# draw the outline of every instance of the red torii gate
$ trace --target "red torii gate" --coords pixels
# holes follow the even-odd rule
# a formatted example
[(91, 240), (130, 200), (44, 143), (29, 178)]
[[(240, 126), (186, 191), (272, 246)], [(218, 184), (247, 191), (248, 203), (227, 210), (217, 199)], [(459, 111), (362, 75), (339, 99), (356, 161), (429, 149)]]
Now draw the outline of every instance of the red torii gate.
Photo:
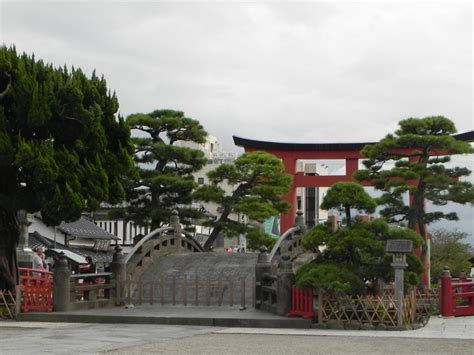
[[(281, 216), (280, 229), (281, 234), (293, 226), (296, 213), (296, 189), (299, 187), (329, 187), (337, 182), (346, 181), (353, 181), (352, 176), (355, 171), (358, 170), (359, 159), (363, 159), (360, 152), (365, 145), (376, 144), (372, 142), (364, 143), (287, 143), (260, 141), (233, 136), (234, 144), (244, 148), (246, 153), (258, 150), (270, 153), (281, 159), (285, 167), (286, 173), (293, 175), (293, 183), (290, 192), (284, 198), (291, 206), (287, 214)], [(345, 175), (315, 176), (307, 176), (302, 172), (296, 172), (296, 165), (298, 160), (329, 160), (334, 159), (345, 160), (345, 164), (346, 170)], [(474, 131), (453, 135), (456, 139), (468, 142), (474, 142)], [(432, 155), (443, 155), (443, 152), (434, 152), (433, 150)], [(371, 184), (365, 184), (367, 187)]]
[[(233, 136), (234, 144), (245, 149), (245, 152), (260, 151), (264, 151), (274, 155), (282, 160), (287, 174), (293, 175), (293, 183), (290, 192), (283, 197), (291, 206), (287, 214), (281, 215), (280, 224), (280, 233), (283, 233), (293, 226), (296, 213), (296, 189), (299, 187), (329, 187), (337, 182), (346, 181), (353, 181), (352, 176), (355, 171), (358, 170), (359, 159), (363, 159), (360, 152), (365, 145), (372, 144), (375, 142), (358, 143), (286, 143), (262, 141), (254, 140)], [(346, 170), (344, 175), (318, 176), (308, 176), (301, 172), (296, 172), (297, 160), (328, 160), (335, 159), (345, 160), (345, 164)], [(456, 139), (468, 142), (474, 142), (474, 131), (453, 135)], [(446, 155), (442, 152), (433, 152), (432, 155)], [(366, 186), (371, 186), (367, 182)], [(427, 238), (426, 234), (423, 238)], [(425, 259), (425, 263), (429, 262)]]

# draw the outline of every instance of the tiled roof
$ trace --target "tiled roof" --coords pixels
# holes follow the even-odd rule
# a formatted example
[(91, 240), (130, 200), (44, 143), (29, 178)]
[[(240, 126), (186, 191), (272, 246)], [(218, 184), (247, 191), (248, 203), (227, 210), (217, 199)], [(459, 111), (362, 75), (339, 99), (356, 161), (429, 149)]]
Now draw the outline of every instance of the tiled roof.
[(57, 227), (58, 229), (67, 234), (76, 237), (80, 238), (93, 239), (103, 239), (112, 240), (110, 239), (118, 240), (119, 238), (107, 231), (99, 227), (92, 222), (84, 218), (80, 218), (80, 219), (74, 222), (68, 223), (63, 223)]
[[(50, 251), (58, 254), (62, 251), (67, 251), (66, 256), (70, 253), (73, 253), (83, 258), (90, 255), (95, 263), (100, 262), (107, 263), (111, 262), (114, 251), (112, 250), (108, 252), (98, 251), (94, 251), (90, 249), (82, 248), (70, 248), (60, 243), (56, 243), (56, 246), (54, 246), (54, 241), (50, 240), (39, 233), (35, 231), (35, 232), (29, 234), (28, 245), (32, 250), (34, 250), (39, 247), (43, 247), (46, 251)], [(69, 258), (73, 260), (77, 258)]]
[[(38, 247), (42, 247), (45, 249), (49, 249), (54, 247), (54, 241), (51, 240), (45, 237), (36, 231), (32, 233), (29, 233), (28, 243), (28, 247), (32, 249), (32, 250), (36, 250)], [(65, 246), (59, 243), (56, 243), (56, 247), (59, 247), (66, 248)]]
[[(245, 147), (257, 149), (270, 149), (275, 150), (298, 151), (304, 150), (321, 151), (359, 151), (366, 145), (371, 145), (376, 143), (374, 142), (340, 143), (342, 142), (334, 143), (290, 143), (276, 142), (262, 141), (233, 136), (234, 144), (240, 147)], [(455, 139), (467, 142), (474, 142), (474, 131), (467, 131), (469, 132), (460, 133), (452, 135)]]

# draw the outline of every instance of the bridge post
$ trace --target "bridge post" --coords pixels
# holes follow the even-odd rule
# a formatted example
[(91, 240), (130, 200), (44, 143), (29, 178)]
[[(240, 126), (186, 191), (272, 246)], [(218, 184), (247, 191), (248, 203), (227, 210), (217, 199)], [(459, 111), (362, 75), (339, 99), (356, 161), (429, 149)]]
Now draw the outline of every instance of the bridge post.
[(295, 224), (295, 226), (300, 227), (300, 234), (303, 235), (306, 233), (307, 229), (307, 227), (304, 220), (303, 212), (300, 210), (299, 209), (296, 213)]
[(174, 234), (176, 237), (180, 237), (182, 232), (179, 215), (177, 210), (173, 210), (171, 214), (170, 221), (169, 225), (174, 228)]
[(169, 225), (171, 227), (173, 227), (173, 234), (175, 238), (175, 244), (174, 249), (175, 247), (176, 252), (181, 252), (183, 248), (181, 245), (181, 241), (182, 227), (181, 227), (179, 215), (177, 210), (173, 210), (171, 214)]
[(277, 275), (277, 282), (276, 291), (277, 297), (276, 311), (277, 315), (283, 316), (287, 314), (291, 309), (292, 301), (292, 288), (295, 282), (295, 275), (292, 269), (292, 263), (289, 256), (285, 254), (281, 258), (278, 268)]
[(441, 316), (446, 317), (454, 317), (453, 305), (454, 307), (453, 301), (452, 280), (448, 266), (445, 266), (441, 278), (441, 294), (440, 292), (441, 301), (440, 299)]
[(118, 245), (115, 247), (115, 251), (111, 265), (111, 271), (114, 276), (116, 285), (115, 298), (115, 302), (116, 306), (123, 305), (125, 301), (125, 297), (126, 269), (127, 264), (125, 262), (125, 258), (122, 252), (122, 248)]
[(64, 312), (69, 310), (70, 302), (70, 297), (71, 281), (70, 277), (71, 273), (69, 269), (67, 261), (64, 253), (61, 253), (59, 260), (55, 266), (53, 278), (54, 285), (53, 294), (53, 310), (56, 312)]
[(265, 273), (270, 273), (271, 269), (271, 264), (268, 259), (267, 249), (264, 245), (259, 248), (260, 253), (259, 253), (255, 270), (255, 294), (256, 296), (254, 300), (255, 304), (254, 305), (255, 308), (260, 308), (262, 300), (262, 284), (263, 278)]

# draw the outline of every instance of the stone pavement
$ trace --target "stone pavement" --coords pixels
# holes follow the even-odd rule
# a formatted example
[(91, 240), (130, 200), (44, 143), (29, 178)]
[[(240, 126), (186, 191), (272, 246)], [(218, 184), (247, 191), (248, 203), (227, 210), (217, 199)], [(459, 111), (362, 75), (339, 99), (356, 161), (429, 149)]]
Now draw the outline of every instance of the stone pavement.
[(161, 353), (166, 354), (268, 354), (272, 353), (327, 354), (473, 354), (474, 346), (474, 317), (465, 317), (445, 319), (433, 317), (425, 328), (411, 331), (351, 331), (341, 330), (238, 328), (158, 325), (140, 324), (97, 324), (0, 321), (0, 354), (94, 354), (98, 353), (125, 354)]
[[(433, 315), (425, 327), (416, 330), (394, 331), (372, 331), (356, 330), (352, 331), (348, 330), (304, 329), (258, 329), (232, 328), (216, 331), (216, 333), (227, 334), (258, 334), (279, 335), (283, 334), (287, 335), (312, 336), (316, 335), (321, 336), (339, 336), (362, 337), (379, 337), (402, 338), (448, 339), (459, 339), (474, 340), (474, 316), (468, 317), (444, 318)], [(474, 347), (471, 352), (474, 354)]]
[(63, 312), (44, 313), (40, 312), (23, 313), (18, 316), (18, 320), (25, 321), (52, 322), (104, 323), (141, 324), (193, 325), (198, 326), (241, 327), (276, 328), (311, 328), (311, 321), (298, 318), (287, 318), (260, 311), (251, 307), (241, 311), (239, 306), (214, 306), (208, 307), (182, 306), (141, 305), (131, 308), (119, 307)]

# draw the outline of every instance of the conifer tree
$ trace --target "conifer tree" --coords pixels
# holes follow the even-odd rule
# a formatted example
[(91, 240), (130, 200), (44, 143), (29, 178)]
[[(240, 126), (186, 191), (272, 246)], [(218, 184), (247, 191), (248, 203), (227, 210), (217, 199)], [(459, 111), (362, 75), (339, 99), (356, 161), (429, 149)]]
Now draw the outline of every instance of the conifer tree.
[[(404, 239), (411, 240), (416, 247), (422, 245), (422, 238), (415, 232), (406, 228), (397, 228), (391, 227), (382, 219), (367, 222), (356, 220), (351, 222), (350, 209), (372, 212), (375, 208), (375, 201), (365, 192), (361, 186), (354, 183), (340, 183), (333, 184), (328, 191), (321, 206), (324, 210), (342, 205), (347, 215), (347, 222), (345, 227), (332, 231), (330, 224), (321, 224), (308, 231), (303, 240), (304, 248), (318, 252), (315, 260), (303, 266), (297, 273), (297, 281), (299, 285), (307, 285), (335, 292), (361, 293), (367, 284), (375, 285), (378, 280), (389, 281), (393, 280), (393, 270), (390, 266), (392, 256), (385, 254), (385, 244), (388, 239)], [(418, 275), (423, 271), (423, 267), (419, 259), (412, 255), (407, 255), (408, 267), (405, 273), (406, 284), (413, 285), (418, 284)], [(322, 252), (318, 251), (322, 246)]]
[[(366, 168), (358, 171), (354, 174), (354, 178), (359, 181), (370, 181), (376, 189), (381, 190), (383, 194), (376, 202), (384, 207), (380, 213), (391, 222), (407, 222), (409, 228), (414, 230), (418, 227), (421, 235), (425, 236), (425, 225), (441, 219), (457, 220), (457, 214), (453, 212), (425, 211), (425, 200), (429, 201), (434, 205), (442, 206), (449, 202), (453, 202), (462, 204), (474, 202), (474, 189), (471, 183), (461, 179), (471, 173), (468, 169), (459, 167), (449, 168), (444, 165), (449, 162), (451, 154), (465, 154), (474, 152), (469, 143), (458, 140), (451, 135), (457, 132), (454, 123), (450, 120), (441, 116), (421, 118), (411, 118), (400, 121), (399, 128), (394, 135), (390, 134), (374, 145), (368, 145), (363, 148), (362, 154), (366, 159), (362, 162)], [(411, 203), (407, 204), (404, 199), (409, 192)], [(390, 162), (394, 163), (393, 168), (384, 169)]]
[[(198, 200), (217, 203), (221, 208), (221, 214), (216, 220), (209, 223), (213, 229), (204, 246), (206, 250), (210, 249), (221, 232), (231, 236), (249, 232), (252, 227), (235, 221), (230, 218), (231, 213), (239, 213), (247, 215), (252, 220), (262, 222), (267, 218), (286, 212), (290, 205), (281, 197), (289, 191), (291, 184), (291, 176), (286, 174), (283, 164), (277, 157), (265, 152), (258, 151), (250, 153), (245, 153), (231, 164), (223, 164), (207, 174), (212, 185), (202, 186), (196, 190), (194, 197)], [(222, 187), (223, 181), (234, 188), (230, 195)], [(255, 239), (263, 238), (262, 234), (251, 230), (251, 236)]]
[(171, 110), (156, 110), (148, 114), (137, 113), (127, 117), (127, 124), (132, 130), (136, 130), (141, 133), (132, 139), (135, 145), (135, 159), (140, 178), (129, 186), (127, 199), (130, 204), (127, 217), (142, 226), (150, 226), (152, 230), (158, 228), (168, 221), (173, 209), (177, 209), (183, 222), (190, 222), (191, 218), (199, 217), (199, 212), (190, 208), (192, 191), (197, 187), (192, 174), (202, 168), (207, 163), (203, 151), (176, 144), (178, 142), (183, 142), (205, 143), (207, 133), (198, 121), (185, 116), (183, 112)]
[(13, 288), (17, 278), (15, 249), (19, 234), (17, 212), (24, 209), (30, 212), (40, 212), (47, 223), (54, 225), (79, 218), (84, 209), (95, 210), (103, 200), (113, 204), (124, 199), (123, 179), (134, 174), (132, 155), (133, 149), (130, 140), (130, 131), (121, 118), (117, 116), (118, 104), (116, 96), (108, 90), (105, 79), (97, 77), (94, 72), (89, 79), (80, 69), (56, 68), (25, 54), (19, 56), (14, 48), (0, 47), (0, 78), (4, 87), (0, 103), (0, 272), (4, 287)]

